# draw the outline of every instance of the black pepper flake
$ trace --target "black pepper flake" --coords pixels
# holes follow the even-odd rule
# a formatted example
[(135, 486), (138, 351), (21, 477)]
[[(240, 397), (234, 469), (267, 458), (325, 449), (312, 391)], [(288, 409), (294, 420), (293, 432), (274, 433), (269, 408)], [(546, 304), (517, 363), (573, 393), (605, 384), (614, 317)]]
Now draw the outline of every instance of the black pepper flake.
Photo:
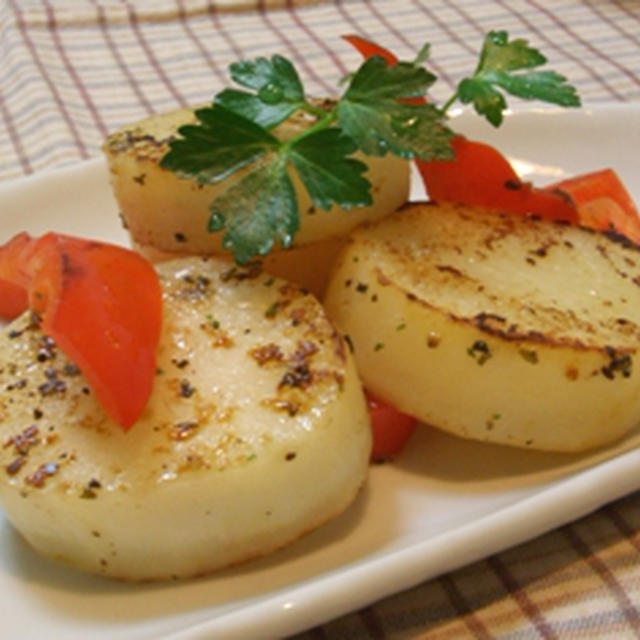
[(178, 242), (182, 243), (186, 242), (186, 237), (184, 233), (180, 232), (176, 232), (175, 234), (174, 232), (174, 239)]
[(145, 173), (141, 173), (141, 174), (134, 176), (133, 177), (133, 181), (140, 185), (140, 186), (144, 186), (146, 178), (146, 174)]
[(44, 336), (39, 342), (38, 349), (36, 356), (36, 360), (39, 362), (43, 362), (54, 359), (56, 354), (55, 343), (52, 338), (48, 336)]
[(602, 374), (608, 379), (613, 380), (617, 374), (621, 375), (622, 377), (627, 378), (631, 376), (632, 368), (632, 358), (630, 354), (618, 354), (615, 349), (611, 347), (607, 347), (606, 351), (610, 359), (609, 363), (601, 368)]
[(263, 268), (262, 262), (258, 260), (254, 261), (250, 261), (241, 267), (235, 266), (221, 274), (220, 277), (221, 281), (226, 282), (234, 279), (238, 281), (255, 278), (261, 275)]
[(64, 365), (63, 370), (63, 374), (70, 377), (78, 376), (81, 373), (79, 367), (75, 363), (69, 362)]
[(488, 345), (484, 340), (476, 340), (467, 350), (468, 355), (469, 355), (475, 359), (479, 365), (483, 365), (487, 360), (491, 358), (492, 354)]
[(364, 293), (368, 291), (368, 286), (366, 283), (358, 282), (356, 286), (356, 291), (360, 293)]
[(297, 454), (294, 452), (287, 452), (285, 456), (285, 460), (288, 461), (295, 459)]
[(45, 371), (45, 375), (48, 380), (37, 387), (43, 397), (51, 395), (55, 393), (64, 393), (67, 388), (66, 383), (58, 377), (58, 373), (54, 368), (49, 368)]
[(44, 415), (42, 410), (38, 408), (35, 408), (33, 411), (33, 416), (35, 420), (38, 420), (42, 418), (43, 416)]
[(180, 383), (180, 396), (184, 398), (190, 398), (196, 390), (191, 384), (188, 380), (184, 379)]
[(185, 358), (177, 359), (173, 358), (175, 359), (172, 359), (172, 362), (177, 368), (182, 369), (188, 366), (189, 362), (189, 360)]
[(13, 390), (25, 388), (27, 384), (27, 380), (23, 378), (22, 378), (6, 386), (6, 390), (9, 391), (13, 391)]

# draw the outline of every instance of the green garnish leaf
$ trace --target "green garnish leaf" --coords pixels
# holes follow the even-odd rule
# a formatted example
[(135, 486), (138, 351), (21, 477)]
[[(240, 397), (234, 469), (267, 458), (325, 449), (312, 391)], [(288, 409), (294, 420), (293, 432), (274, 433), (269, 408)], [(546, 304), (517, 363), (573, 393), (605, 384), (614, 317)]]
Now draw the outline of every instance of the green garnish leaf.
[(533, 69), (546, 63), (548, 61), (536, 48), (530, 47), (526, 39), (509, 40), (507, 31), (490, 31), (485, 38), (478, 65), (472, 77), (464, 78), (458, 85), (457, 95), (463, 103), (472, 104), (477, 112), (495, 126), (499, 126), (503, 119), (503, 114), (507, 107), (506, 100), (496, 86), (512, 95), (526, 99), (536, 99), (563, 106), (580, 106), (580, 100), (575, 88), (569, 84), (564, 76), (552, 71), (538, 71)]
[[(290, 246), (299, 226), (299, 205), (291, 175), (295, 173), (317, 207), (329, 209), (335, 204), (347, 208), (372, 204), (371, 185), (366, 177), (367, 165), (352, 155), (358, 151), (377, 157), (391, 153), (406, 159), (447, 159), (452, 157), (451, 137), (455, 134), (447, 127), (446, 112), (456, 100), (473, 105), (476, 111), (497, 127), (507, 107), (505, 93), (525, 99), (534, 98), (564, 106), (580, 106), (576, 91), (560, 73), (538, 69), (547, 59), (524, 39), (510, 40), (507, 31), (491, 31), (486, 36), (475, 72), (459, 82), (456, 92), (440, 107), (423, 99), (437, 78), (423, 66), (430, 56), (430, 43), (423, 45), (412, 62), (389, 63), (377, 54), (365, 60), (355, 72), (346, 75), (346, 89), (337, 101), (314, 102), (307, 99), (299, 76), (291, 61), (281, 56), (241, 61), (230, 65), (231, 78), (242, 88), (228, 88), (217, 94), (212, 105), (196, 111), (197, 123), (181, 127), (159, 165), (202, 183), (216, 183), (229, 177), (230, 185), (211, 203), (208, 232), (223, 231), (223, 246), (231, 250), (237, 262), (243, 265), (257, 255), (264, 255), (278, 242), (284, 247)], [(289, 133), (290, 138), (281, 140), (269, 132), (298, 111), (307, 113), (309, 126)], [(244, 167), (244, 174), (234, 180), (230, 177)]]
[(210, 230), (218, 230), (223, 226), (227, 226), (223, 240), (223, 246), (231, 250), (237, 263), (244, 264), (257, 255), (264, 255), (269, 252), (278, 239), (284, 248), (290, 246), (294, 235), (299, 226), (298, 204), (294, 187), (288, 172), (286, 159), (280, 154), (275, 154), (260, 162), (255, 169), (235, 182), (213, 201), (210, 207), (211, 218)]
[(263, 128), (249, 120), (215, 103), (211, 106), (196, 110), (195, 115), (201, 123), (181, 126), (178, 131), (181, 137), (170, 142), (170, 149), (160, 162), (161, 167), (172, 170), (182, 176), (194, 178), (200, 183), (216, 183), (227, 177), (237, 170), (253, 162), (266, 153), (279, 147), (280, 141)]
[(401, 62), (391, 65), (381, 56), (374, 55), (363, 62), (352, 78), (343, 99), (359, 101), (375, 101), (383, 99), (399, 99), (413, 97), (424, 96), (429, 87), (435, 82), (437, 77), (423, 67), (414, 65), (413, 63)]
[(360, 149), (369, 155), (382, 156), (389, 152), (404, 158), (411, 159), (417, 157), (427, 160), (435, 158), (452, 158), (450, 140), (453, 134), (442, 122), (442, 114), (435, 106), (427, 104), (400, 103), (392, 100), (368, 101), (345, 100), (338, 103), (338, 118), (341, 127), (357, 144)]
[(302, 138), (291, 147), (291, 160), (313, 201), (317, 206), (327, 210), (335, 203), (344, 208), (370, 205), (373, 201), (370, 191), (371, 184), (363, 175), (367, 169), (367, 165), (357, 159), (347, 157), (358, 149), (355, 143), (338, 128), (322, 129)]
[(234, 90), (225, 90), (216, 96), (216, 100), (228, 108), (267, 128), (272, 128), (283, 121), (304, 104), (305, 98), (303, 86), (293, 64), (281, 55), (274, 55), (270, 60), (262, 57), (252, 60), (243, 60), (229, 66), (231, 76), (235, 82), (256, 92), (255, 94)]
[(228, 109), (250, 120), (256, 124), (267, 129), (271, 129), (281, 123), (296, 111), (299, 107), (299, 105), (287, 102), (281, 102), (274, 104), (267, 103), (260, 99), (256, 94), (252, 94), (244, 91), (230, 88), (222, 91), (216, 97), (216, 102)]
[(436, 157), (443, 158), (451, 156), (451, 133), (443, 123), (443, 113), (432, 104), (416, 102), (403, 102), (402, 99), (422, 97), (435, 80), (435, 76), (423, 68), (410, 63), (400, 62), (392, 66), (380, 56), (373, 56), (364, 62), (354, 75), (344, 95), (337, 105), (337, 115), (339, 123), (345, 134), (352, 138), (361, 150), (369, 155), (382, 156), (389, 152), (408, 159), (419, 157), (426, 160)]

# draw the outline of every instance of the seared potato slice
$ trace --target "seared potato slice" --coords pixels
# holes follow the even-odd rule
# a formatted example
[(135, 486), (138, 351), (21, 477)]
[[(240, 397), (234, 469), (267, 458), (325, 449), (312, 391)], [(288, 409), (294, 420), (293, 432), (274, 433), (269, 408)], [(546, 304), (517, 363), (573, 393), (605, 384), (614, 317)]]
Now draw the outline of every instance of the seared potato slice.
[(0, 500), (9, 519), (37, 551), (80, 569), (129, 580), (156, 579), (197, 575), (273, 551), (340, 513), (354, 498), (366, 476), (371, 441), (366, 405), (352, 359), (316, 299), (285, 282), (252, 270), (230, 269), (226, 262), (193, 258), (165, 263), (158, 267), (164, 290), (165, 315), (156, 382), (148, 407), (128, 433), (110, 421), (96, 401), (81, 373), (24, 314), (0, 332), (0, 419), (1, 455)]
[[(159, 167), (159, 162), (168, 149), (168, 141), (177, 135), (178, 126), (195, 121), (193, 109), (181, 109), (176, 111), (157, 115), (127, 126), (113, 133), (105, 142), (104, 149), (110, 168), (113, 190), (119, 205), (123, 221), (135, 243), (141, 246), (178, 254), (209, 254), (221, 252), (221, 233), (206, 233), (209, 214), (208, 208), (215, 196), (228, 186), (227, 180), (215, 185), (200, 185)], [(293, 175), (301, 213), (300, 228), (295, 238), (295, 246), (303, 246), (341, 236), (365, 220), (375, 219), (392, 212), (407, 200), (409, 191), (409, 163), (390, 154), (383, 158), (366, 157), (369, 170), (366, 175), (372, 185), (374, 204), (368, 207), (345, 210), (335, 206), (329, 211), (316, 209), (294, 172)], [(295, 114), (273, 132), (284, 140), (309, 126), (314, 121), (307, 114)]]
[(349, 336), (364, 385), (402, 410), (434, 426), (463, 437), (528, 448), (561, 451), (580, 451), (616, 440), (640, 423), (640, 367), (637, 360), (640, 337), (640, 248), (623, 239), (580, 228), (447, 205), (410, 205), (393, 217), (356, 231), (339, 259), (326, 296), (326, 307), (333, 320)]

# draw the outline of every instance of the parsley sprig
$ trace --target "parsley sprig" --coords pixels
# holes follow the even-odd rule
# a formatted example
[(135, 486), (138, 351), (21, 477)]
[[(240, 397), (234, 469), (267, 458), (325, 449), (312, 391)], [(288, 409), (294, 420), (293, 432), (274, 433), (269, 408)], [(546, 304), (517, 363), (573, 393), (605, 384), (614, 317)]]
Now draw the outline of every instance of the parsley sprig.
[(530, 47), (525, 39), (509, 40), (507, 31), (492, 31), (487, 34), (479, 57), (479, 61), (473, 76), (465, 78), (460, 82), (455, 93), (445, 105), (445, 109), (457, 99), (466, 104), (471, 103), (479, 114), (484, 116), (493, 126), (500, 126), (507, 103), (501, 89), (512, 95), (526, 99), (537, 99), (562, 106), (571, 107), (580, 106), (580, 100), (575, 88), (568, 83), (565, 77), (554, 71), (535, 69), (548, 61), (537, 49)]
[[(474, 74), (461, 80), (453, 96), (441, 107), (421, 100), (438, 78), (424, 66), (429, 56), (429, 43), (423, 46), (414, 61), (390, 64), (379, 56), (368, 57), (350, 77), (339, 100), (320, 104), (307, 99), (302, 82), (293, 64), (281, 55), (230, 64), (230, 76), (242, 88), (228, 88), (217, 94), (211, 105), (195, 111), (198, 123), (181, 126), (160, 166), (203, 184), (215, 184), (230, 177), (229, 184), (211, 203), (208, 232), (224, 231), (223, 242), (240, 265), (269, 252), (277, 241), (284, 247), (290, 246), (300, 223), (299, 205), (290, 173), (296, 172), (316, 207), (328, 210), (335, 204), (345, 209), (372, 204), (371, 185), (365, 175), (368, 165), (353, 156), (358, 151), (375, 157), (391, 153), (406, 159), (451, 159), (453, 131), (447, 126), (446, 112), (455, 101), (473, 105), (476, 111), (496, 127), (501, 124), (507, 105), (503, 92), (525, 99), (537, 99), (565, 106), (578, 106), (580, 102), (575, 90), (560, 73), (537, 70), (547, 59), (523, 39), (510, 40), (506, 31), (492, 31), (486, 36)], [(272, 130), (300, 110), (309, 114), (311, 126), (283, 141)]]

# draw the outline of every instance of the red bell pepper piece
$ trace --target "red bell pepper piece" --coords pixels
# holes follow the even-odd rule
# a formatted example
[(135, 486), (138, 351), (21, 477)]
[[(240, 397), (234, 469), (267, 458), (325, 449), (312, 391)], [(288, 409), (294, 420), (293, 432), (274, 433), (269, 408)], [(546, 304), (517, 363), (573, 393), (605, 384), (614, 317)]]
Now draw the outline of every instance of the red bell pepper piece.
[(417, 426), (419, 420), (409, 415), (401, 412), (367, 391), (365, 391), (370, 416), (373, 439), (373, 445), (371, 455), (371, 460), (378, 461), (390, 458), (400, 453), (408, 441)]
[(613, 230), (624, 235), (636, 243), (640, 243), (640, 215), (629, 193), (615, 171), (609, 168), (599, 170), (573, 177), (548, 186), (546, 190), (563, 194), (565, 198), (570, 199), (577, 208), (580, 224), (591, 228), (605, 230)]
[(387, 49), (381, 46), (376, 43), (355, 34), (346, 34), (341, 37), (354, 47), (366, 59), (375, 55), (379, 55), (385, 59), (390, 65), (396, 64), (398, 60), (397, 56)]
[(162, 320), (161, 290), (157, 275), (152, 265), (139, 254), (120, 246), (53, 233), (35, 239), (22, 232), (0, 248), (0, 315), (11, 318), (28, 307), (38, 315), (42, 330), (52, 337), (61, 350), (78, 365), (86, 377), (107, 414), (126, 429), (136, 421), (148, 401), (156, 371), (156, 350), (160, 335)]
[(456, 136), (451, 140), (455, 156), (452, 160), (417, 161), (417, 166), (423, 179), (429, 197), (435, 201), (458, 202), (462, 204), (502, 210), (516, 215), (534, 215), (547, 219), (578, 223), (579, 217), (575, 203), (560, 190), (541, 189), (521, 180), (509, 162), (501, 153), (491, 146), (481, 142), (473, 141), (461, 136)]
[[(615, 172), (608, 168), (568, 179), (544, 188), (538, 188), (521, 180), (509, 162), (499, 151), (487, 144), (457, 136), (451, 141), (456, 157), (451, 160), (415, 161), (431, 200), (451, 201), (469, 205), (498, 209), (518, 215), (534, 215), (547, 219), (577, 223), (591, 228), (613, 230), (624, 235), (633, 241), (640, 243), (640, 217), (630, 195)], [(366, 57), (379, 54), (391, 65), (399, 60), (392, 52), (376, 43), (351, 33), (342, 37)]]

